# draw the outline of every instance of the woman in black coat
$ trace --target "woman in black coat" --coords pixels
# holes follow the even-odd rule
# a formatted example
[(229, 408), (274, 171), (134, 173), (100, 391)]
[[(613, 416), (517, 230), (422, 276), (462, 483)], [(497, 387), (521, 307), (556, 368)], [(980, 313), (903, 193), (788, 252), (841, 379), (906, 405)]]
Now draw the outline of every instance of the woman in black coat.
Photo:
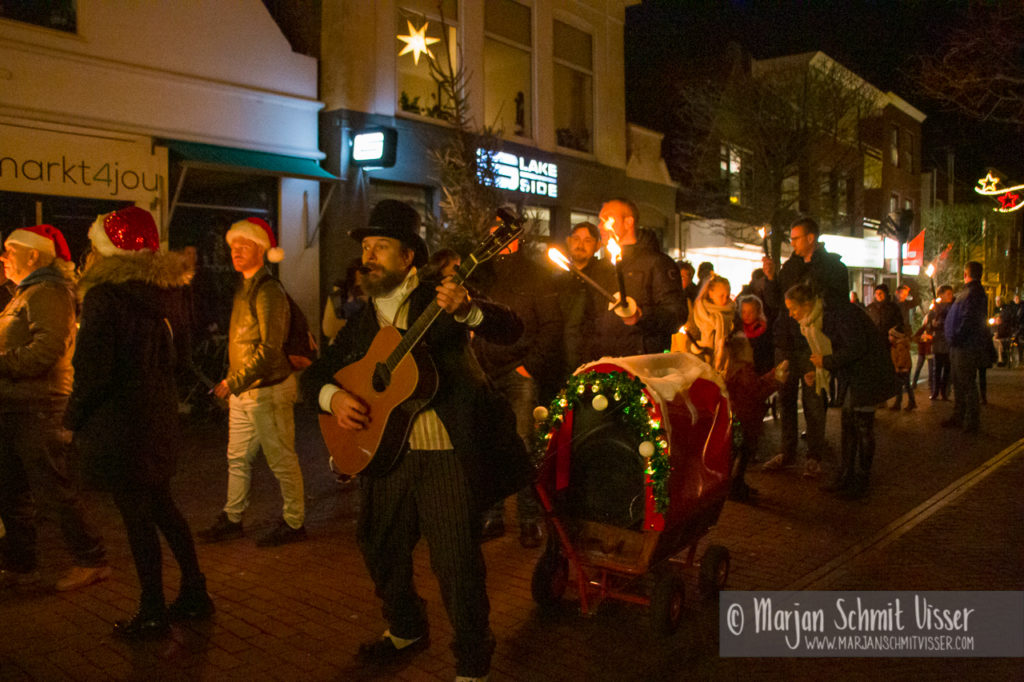
[[(875, 449), (874, 424), (875, 405), (888, 399), (896, 392), (896, 379), (887, 339), (863, 310), (848, 301), (831, 301), (822, 308), (820, 329), (831, 342), (831, 355), (811, 354), (811, 361), (816, 367), (823, 368), (836, 375), (845, 393), (840, 397), (841, 405), (842, 440), (840, 469), (836, 479), (822, 488), (846, 499), (856, 499), (865, 496)], [(808, 318), (821, 299), (815, 297), (809, 287), (797, 284), (785, 293), (785, 304), (791, 316), (799, 322)]]
[[(188, 358), (188, 330), (181, 288), (191, 279), (184, 259), (177, 254), (160, 253), (155, 223), (146, 210), (130, 207), (98, 218), (88, 233), (94, 247), (78, 285), (82, 309), (73, 362), (75, 376), (65, 420), (75, 437), (87, 476), (111, 494), (124, 522), (141, 587), (140, 607), (131, 619), (115, 622), (114, 633), (130, 639), (164, 635), (168, 630), (168, 621), (206, 618), (214, 612), (198, 562), (189, 526), (173, 501), (169, 483), (175, 470), (179, 437), (177, 420), (176, 365)], [(164, 536), (181, 570), (181, 592), (175, 603), (165, 608), (162, 579), (162, 561), (158, 529)]]

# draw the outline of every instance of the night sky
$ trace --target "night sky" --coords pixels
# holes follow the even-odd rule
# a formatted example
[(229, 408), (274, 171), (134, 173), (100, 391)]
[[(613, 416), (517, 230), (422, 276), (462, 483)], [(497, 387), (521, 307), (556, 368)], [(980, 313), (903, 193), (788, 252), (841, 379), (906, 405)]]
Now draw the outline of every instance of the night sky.
[(1013, 178), (1024, 182), (1024, 130), (1004, 125), (984, 124), (945, 111), (918, 93), (910, 76), (914, 55), (933, 51), (950, 28), (962, 24), (970, 3), (964, 1), (928, 0), (777, 0), (773, 2), (678, 0), (647, 0), (626, 10), (627, 113), (629, 120), (662, 131), (671, 114), (671, 99), (664, 94), (673, 75), (694, 62), (715, 61), (729, 41), (738, 42), (757, 59), (821, 50), (883, 91), (892, 91), (929, 116), (924, 125), (923, 160), (926, 168), (939, 146), (955, 146), (957, 157), (957, 182), (971, 188), (987, 166), (997, 167)]

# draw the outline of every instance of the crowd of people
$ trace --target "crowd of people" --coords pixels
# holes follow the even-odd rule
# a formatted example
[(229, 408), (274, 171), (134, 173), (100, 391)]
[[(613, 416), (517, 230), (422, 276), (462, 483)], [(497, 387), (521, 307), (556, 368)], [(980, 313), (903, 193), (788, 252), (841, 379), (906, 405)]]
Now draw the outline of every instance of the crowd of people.
[[(349, 233), (362, 250), (330, 295), (321, 325), (329, 342), (307, 368), (289, 352), (294, 303), (266, 265), (284, 259), (270, 225), (258, 217), (238, 221), (225, 232), (233, 267), (242, 276), (234, 295), (228, 331), (228, 367), (211, 392), (229, 403), (226, 502), (210, 526), (195, 534), (204, 543), (242, 538), (253, 467), (261, 450), (281, 489), (281, 520), (255, 543), (263, 547), (306, 541), (303, 477), (295, 447), (294, 404), (301, 396), (345, 432), (380, 431), (359, 468), (337, 462), (340, 481), (357, 474), (360, 499), (357, 541), (382, 604), (387, 628), (357, 653), (365, 664), (387, 664), (415, 654), (429, 644), (429, 623), (413, 579), (413, 548), (425, 537), (453, 630), (457, 680), (486, 679), (494, 647), (481, 542), (505, 535), (505, 498), (515, 494), (520, 544), (538, 547), (545, 533), (530, 481), (535, 406), (547, 404), (578, 367), (601, 358), (679, 351), (696, 354), (723, 377), (741, 433), (733, 459), (731, 499), (748, 502), (757, 496), (744, 477), (755, 458), (772, 396), (781, 422), (780, 448), (761, 467), (768, 473), (796, 464), (800, 432), (797, 404), (803, 404), (806, 449), (802, 475), (812, 478), (834, 469), (822, 488), (848, 500), (867, 495), (874, 449), (874, 409), (895, 396), (891, 409), (915, 409), (914, 389), (926, 360), (931, 400), (946, 400), (952, 386), (955, 409), (942, 425), (977, 432), (984, 367), (1007, 358), (1024, 316), (1021, 300), (999, 305), (990, 331), (980, 263), (967, 263), (961, 293), (945, 284), (914, 332), (911, 313), (918, 305), (907, 286), (893, 299), (883, 283), (866, 309), (850, 297), (848, 273), (840, 257), (823, 247), (815, 220), (801, 217), (789, 228), (792, 255), (779, 267), (768, 257), (738, 294), (710, 263), (673, 262), (637, 222), (638, 208), (625, 197), (604, 202), (598, 221), (574, 224), (565, 242), (570, 272), (542, 266), (518, 237), (464, 281), (458, 270), (463, 254), (443, 249), (429, 255), (415, 208), (391, 199), (376, 204), (366, 225)], [(189, 527), (170, 492), (179, 443), (175, 378), (189, 361), (188, 260), (161, 250), (152, 214), (133, 206), (100, 216), (89, 230), (91, 253), (77, 275), (61, 231), (47, 224), (15, 230), (4, 243), (5, 311), (0, 323), (0, 513), (7, 534), (0, 542), (3, 587), (39, 582), (34, 516), (37, 502), (55, 507), (74, 566), (56, 585), (58, 591), (82, 588), (111, 576), (102, 540), (89, 523), (70, 466), (77, 456), (89, 481), (110, 493), (124, 523), (140, 586), (139, 608), (114, 631), (127, 639), (163, 636), (173, 621), (210, 618), (214, 610)], [(367, 386), (338, 384), (336, 372), (357, 362), (375, 362), (373, 389), (387, 395), (401, 381), (400, 334), (416, 327), (416, 347), (404, 348), (418, 369), (411, 387), (391, 407), (367, 399)], [(160, 533), (181, 569), (181, 589), (172, 604), (164, 603)], [(841, 408), (841, 441), (835, 458), (825, 435), (828, 405)], [(617, 264), (598, 255), (611, 238), (622, 250)], [(918, 345), (919, 363), (913, 372), (910, 344)]]

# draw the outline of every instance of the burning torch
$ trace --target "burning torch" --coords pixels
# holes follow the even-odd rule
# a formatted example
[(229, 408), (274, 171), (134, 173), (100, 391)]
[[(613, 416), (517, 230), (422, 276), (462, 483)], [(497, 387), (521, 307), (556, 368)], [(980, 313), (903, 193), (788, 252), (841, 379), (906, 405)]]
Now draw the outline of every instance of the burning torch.
[(617, 298), (602, 287), (594, 280), (585, 274), (568, 259), (560, 250), (555, 247), (550, 247), (547, 253), (549, 260), (565, 271), (571, 272), (597, 291), (601, 296), (607, 299), (610, 303), (618, 305), (619, 302)]
[(927, 267), (925, 273), (929, 277), (932, 294), (932, 298), (935, 299), (937, 298), (936, 289), (934, 279), (935, 267), (934, 263), (930, 263)]
[(768, 231), (767, 226), (763, 226), (758, 228), (757, 232), (762, 241), (763, 250), (765, 257), (771, 258), (769, 239), (770, 232)]

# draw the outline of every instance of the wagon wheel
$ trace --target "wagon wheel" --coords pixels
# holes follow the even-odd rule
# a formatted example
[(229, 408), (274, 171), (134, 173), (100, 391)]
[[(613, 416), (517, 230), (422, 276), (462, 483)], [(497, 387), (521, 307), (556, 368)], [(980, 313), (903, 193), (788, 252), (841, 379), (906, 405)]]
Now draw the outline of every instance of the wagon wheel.
[(569, 577), (568, 560), (556, 549), (549, 549), (540, 558), (534, 570), (531, 583), (531, 591), (534, 601), (542, 608), (548, 609), (556, 606), (561, 600), (567, 588)]
[(717, 596), (718, 592), (724, 588), (729, 574), (730, 564), (730, 555), (728, 549), (718, 545), (710, 545), (706, 550), (701, 560), (698, 584), (701, 593), (706, 597)]
[(685, 585), (683, 579), (673, 570), (668, 567), (657, 573), (651, 594), (649, 618), (652, 629), (657, 635), (669, 635), (675, 632), (681, 623), (685, 598)]

